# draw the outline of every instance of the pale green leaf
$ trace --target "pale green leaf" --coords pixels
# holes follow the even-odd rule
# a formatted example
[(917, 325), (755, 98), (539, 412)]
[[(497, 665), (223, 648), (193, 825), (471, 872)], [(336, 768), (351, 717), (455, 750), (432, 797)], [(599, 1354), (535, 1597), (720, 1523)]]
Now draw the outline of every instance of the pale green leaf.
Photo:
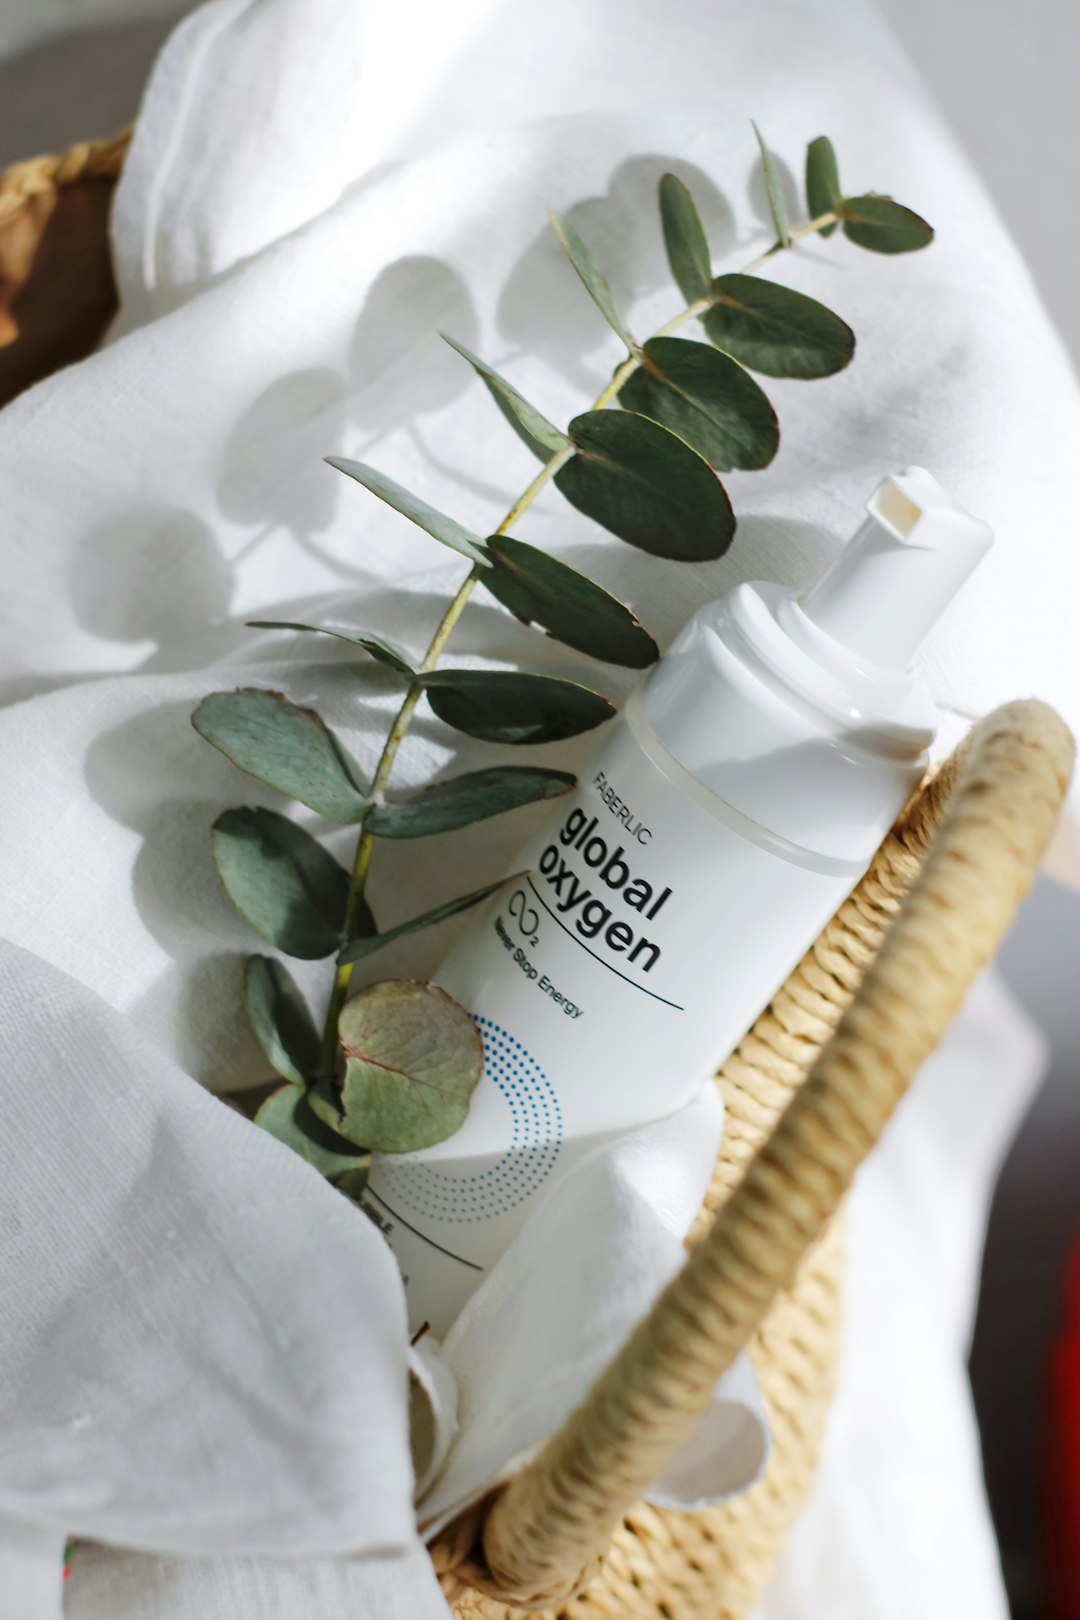
[(370, 1152), (358, 1150), (356, 1145), (340, 1136), (313, 1112), (303, 1087), (296, 1084), (287, 1084), (278, 1088), (262, 1105), (255, 1116), (254, 1123), (296, 1152), (321, 1174), (331, 1181), (365, 1167), (370, 1161)]
[(470, 364), (482, 379), (499, 409), (522, 441), (538, 459), (546, 464), (552, 456), (568, 446), (567, 437), (525, 399), (509, 382), (462, 344), (445, 333), (440, 333), (444, 340)]
[(336, 1098), (315, 1090), (310, 1099), (315, 1113), (337, 1133), (378, 1153), (403, 1153), (425, 1148), (452, 1136), (466, 1121), (471, 1096), (482, 1074), (483, 1046), (475, 1023), (456, 1001), (437, 986), (409, 981), (390, 981), (368, 987), (347, 1003), (339, 1021), (339, 1043), (345, 1062), (345, 1073)]
[(439, 905), (382, 932), (348, 941), (339, 952), (338, 961), (342, 964), (354, 963), (373, 954), (399, 938), (437, 924), (485, 900), (510, 879), (506, 878)]
[(550, 217), (557, 237), (572, 265), (593, 301), (611, 327), (633, 353), (635, 342), (617, 308), (609, 282), (597, 265), (585, 243), (569, 220), (553, 212)]
[(276, 959), (254, 954), (245, 963), (244, 1003), (250, 1025), (265, 1055), (275, 1070), (287, 1080), (301, 1084), (313, 1078), (319, 1067), (320, 1039), (309, 1010), (302, 994), (288, 970)]
[(356, 480), (378, 497), (441, 542), (477, 564), (487, 565), (480, 537), (374, 468), (350, 458), (326, 457), (328, 464)]
[(450, 831), (537, 801), (563, 795), (574, 786), (577, 778), (565, 772), (537, 767), (495, 766), (432, 785), (405, 801), (377, 806), (367, 820), (367, 830), (378, 836), (392, 838), (417, 838)]
[(316, 633), (326, 635), (360, 647), (377, 661), (405, 676), (412, 676), (416, 668), (405, 652), (396, 644), (367, 631), (357, 630), (287, 621), (247, 621), (249, 627)]
[(287, 818), (267, 809), (242, 808), (226, 811), (212, 826), (212, 852), (221, 881), (236, 908), (261, 937), (288, 955), (315, 960), (333, 953), (340, 944), (349, 887), (349, 875), (312, 836)]
[(241, 689), (231, 693), (216, 693), (201, 701), (191, 719), (195, 729), (244, 771), (337, 823), (352, 824), (362, 819), (367, 803), (365, 786), (357, 763), (315, 711), (294, 705), (278, 692), (259, 689)]

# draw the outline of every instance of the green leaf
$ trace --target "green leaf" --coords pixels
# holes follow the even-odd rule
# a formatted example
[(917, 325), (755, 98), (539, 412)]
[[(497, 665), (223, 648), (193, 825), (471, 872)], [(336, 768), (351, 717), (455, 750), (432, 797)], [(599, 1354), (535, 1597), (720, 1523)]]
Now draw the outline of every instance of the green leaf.
[(266, 809), (243, 808), (226, 811), (214, 824), (211, 835), (214, 860), (222, 882), (232, 902), (257, 933), (286, 954), (305, 959), (318, 959), (333, 953), (340, 944), (349, 888), (349, 875), (310, 834), (285, 817)]
[[(819, 136), (809, 143), (806, 154), (805, 189), (809, 214), (812, 220), (838, 208), (841, 198), (840, 184), (836, 154), (830, 139), (825, 136)], [(834, 223), (822, 227), (819, 234), (823, 237), (828, 237), (837, 229)]]
[(367, 822), (367, 830), (378, 836), (393, 838), (416, 838), (453, 830), (525, 805), (564, 794), (576, 784), (575, 776), (560, 771), (535, 767), (496, 766), (432, 785), (404, 802), (383, 804), (373, 811)]
[(773, 158), (756, 123), (751, 120), (753, 130), (759, 147), (770, 211), (779, 242), (785, 249), (791, 246), (790, 227), (780, 178)]
[(773, 281), (742, 274), (723, 275), (712, 284), (716, 302), (703, 319), (711, 342), (753, 370), (772, 376), (811, 379), (831, 375), (843, 369), (851, 360), (855, 345), (854, 333), (847, 324), (820, 302)]
[(483, 577), (482, 583), (500, 602), (525, 623), (537, 622), (556, 640), (599, 659), (629, 668), (644, 668), (657, 660), (660, 652), (653, 638), (628, 607), (585, 575), (539, 549), (509, 536), (493, 535), (486, 542), (493, 566)]
[(665, 248), (674, 279), (688, 304), (708, 296), (712, 282), (711, 257), (704, 228), (690, 191), (678, 177), (669, 173), (662, 177), (659, 187), (659, 199)]
[(474, 563), (486, 566), (487, 561), (480, 538), (453, 519), (437, 510), (393, 480), (368, 465), (348, 458), (326, 457), (328, 464), (358, 481), (373, 493), (442, 543), (463, 555)]
[(504, 878), (472, 892), (449, 901), (371, 937), (359, 937), (346, 943), (339, 952), (338, 961), (342, 965), (355, 962), (373, 954), (398, 938), (434, 925), (485, 900), (511, 879)]
[(358, 1151), (356, 1145), (335, 1133), (311, 1109), (301, 1085), (287, 1084), (277, 1089), (262, 1105), (255, 1116), (254, 1123), (295, 1151), (325, 1177), (332, 1180), (366, 1166), (370, 1159), (370, 1152)]
[(589, 730), (612, 717), (616, 710), (610, 700), (577, 683), (553, 677), (524, 673), (457, 670), (432, 672), (421, 677), (432, 710), (448, 725), (480, 740), (506, 744), (535, 744), (561, 740)]
[(278, 692), (256, 689), (241, 689), (235, 692), (214, 694), (201, 701), (191, 717), (195, 729), (244, 771), (339, 824), (355, 824), (362, 819), (367, 803), (365, 786), (357, 763), (315, 711), (294, 705)]
[(894, 201), (891, 197), (871, 193), (856, 197), (844, 198), (840, 208), (845, 236), (858, 246), (881, 253), (896, 254), (919, 250), (929, 245), (934, 237), (933, 228), (918, 214)]
[(404, 1153), (428, 1147), (453, 1135), (466, 1120), (471, 1096), (481, 1076), (484, 1052), (477, 1027), (461, 1006), (437, 986), (409, 981), (391, 981), (367, 987), (345, 1005), (339, 1023), (339, 1041), (345, 1060), (345, 1073), (337, 1100), (316, 1090), (311, 1097), (314, 1113), (338, 1133), (379, 1153)]
[(723, 486), (704, 460), (679, 437), (642, 415), (601, 409), (574, 418), (568, 431), (579, 453), (555, 474), (555, 485), (574, 506), (621, 538), (652, 554), (684, 561), (704, 561), (724, 555), (735, 533), (735, 518)]
[(442, 338), (469, 363), (483, 380), (496, 404), (519, 437), (539, 460), (546, 464), (552, 456), (567, 447), (569, 442), (561, 431), (552, 424), (507, 381), (463, 345), (445, 333), (441, 333)]
[(275, 959), (255, 954), (246, 960), (244, 981), (244, 1003), (250, 1025), (265, 1055), (275, 1070), (287, 1080), (300, 1084), (313, 1078), (318, 1071), (320, 1051), (319, 1036), (303, 996), (288, 970)]
[(636, 349), (635, 341), (617, 309), (609, 282), (594, 261), (589, 250), (571, 223), (553, 211), (550, 217), (554, 230), (563, 249), (590, 296), (605, 319), (632, 353)]
[(761, 388), (735, 359), (705, 344), (672, 337), (657, 337), (645, 343), (643, 365), (626, 381), (619, 400), (627, 409), (641, 413), (675, 432), (716, 469), (759, 469), (771, 462), (779, 445), (779, 430), (775, 411)]
[(324, 634), (360, 647), (379, 662), (410, 678), (416, 670), (405, 651), (393, 643), (368, 631), (352, 631), (334, 627), (286, 621), (247, 621), (248, 627), (286, 630)]

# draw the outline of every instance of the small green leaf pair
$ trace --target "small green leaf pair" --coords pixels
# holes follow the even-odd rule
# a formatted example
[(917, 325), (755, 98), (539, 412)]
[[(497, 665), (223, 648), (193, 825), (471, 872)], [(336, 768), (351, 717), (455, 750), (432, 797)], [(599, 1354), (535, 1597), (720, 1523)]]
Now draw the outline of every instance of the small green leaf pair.
[[(807, 148), (805, 184), (808, 207), (813, 218), (835, 211), (847, 238), (855, 244), (868, 250), (891, 255), (920, 250), (933, 241), (933, 229), (923, 218), (888, 196), (875, 193), (846, 198), (842, 193), (836, 154), (829, 137), (821, 136), (812, 141)], [(821, 230), (822, 237), (830, 235), (836, 227), (832, 223)]]

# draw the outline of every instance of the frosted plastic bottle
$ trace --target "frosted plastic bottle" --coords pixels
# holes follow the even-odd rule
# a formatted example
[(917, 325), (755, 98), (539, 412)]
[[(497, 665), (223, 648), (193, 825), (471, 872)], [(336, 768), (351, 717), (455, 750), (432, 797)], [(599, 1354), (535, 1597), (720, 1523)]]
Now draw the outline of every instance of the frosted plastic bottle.
[(880, 484), (857, 535), (802, 598), (773, 583), (744, 584), (697, 612), (615, 721), (569, 795), (513, 865), (527, 874), (504, 886), (482, 909), (433, 977), (475, 1017), (485, 1044), (485, 1068), (464, 1127), (447, 1141), (416, 1154), (377, 1157), (365, 1201), (402, 1265), (414, 1329), (426, 1321), (441, 1334), (519, 1229), (536, 1196), (596, 1142), (677, 1111), (726, 1057), (866, 870), (873, 853), (923, 774), (935, 728), (934, 706), (907, 668), (916, 649), (992, 542), (990, 529), (954, 503), (927, 471), (912, 467)]

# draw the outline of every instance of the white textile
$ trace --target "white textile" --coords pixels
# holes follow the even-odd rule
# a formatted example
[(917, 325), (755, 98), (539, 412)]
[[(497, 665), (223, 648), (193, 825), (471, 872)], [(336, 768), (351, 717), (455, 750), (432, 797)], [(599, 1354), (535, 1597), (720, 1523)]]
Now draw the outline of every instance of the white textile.
[[(865, 255), (836, 237), (770, 269), (835, 306), (859, 334), (854, 367), (827, 382), (770, 382), (785, 438), (772, 469), (727, 480), (741, 521), (730, 556), (699, 568), (657, 561), (607, 538), (549, 492), (519, 529), (617, 588), (666, 644), (695, 606), (745, 577), (807, 582), (850, 530), (881, 471), (918, 460), (997, 529), (998, 545), (921, 657), (922, 672), (952, 719), (943, 741), (996, 701), (1034, 690), (1080, 722), (1080, 668), (1064, 604), (1077, 599), (1071, 461), (1080, 426), (1077, 390), (1013, 246), (902, 59), (861, 0), (620, 0), (384, 5), (324, 0), (214, 0), (180, 25), (155, 71), (116, 208), (115, 245), (125, 311), (105, 351), (33, 390), (0, 415), (6, 591), (0, 596), (1, 930), (32, 957), (43, 1003), (78, 993), (140, 1067), (221, 1087), (262, 1077), (263, 1064), (238, 1012), (238, 961), (253, 939), (222, 897), (208, 859), (206, 829), (227, 804), (276, 802), (193, 735), (187, 715), (205, 691), (267, 682), (317, 706), (369, 765), (393, 710), (393, 679), (334, 644), (243, 630), (244, 618), (334, 615), (421, 649), (461, 565), (319, 460), (324, 453), (359, 454), (485, 533), (535, 470), (465, 365), (434, 335), (441, 327), (491, 359), (554, 420), (563, 421), (601, 389), (619, 352), (545, 228), (548, 207), (567, 212), (602, 261), (636, 330), (647, 334), (676, 307), (655, 221), (655, 180), (675, 168), (699, 195), (720, 268), (737, 269), (767, 242), (767, 217), (747, 118), (756, 117), (774, 149), (795, 166), (809, 137), (832, 134), (848, 187), (890, 189), (934, 220), (939, 238), (929, 252), (896, 260)], [(380, 1602), (375, 1563), (239, 1566), (96, 1552), (77, 1565), (67, 1609), (79, 1619), (242, 1616), (242, 1589), (268, 1613), (310, 1620)], [(534, 822), (529, 812), (378, 855), (371, 898), (385, 925), (501, 867)], [(624, 697), (627, 675), (593, 666), (478, 600), (453, 639), (448, 661), (574, 674)], [(941, 1499), (936, 1548), (963, 1547), (970, 1612), (996, 1614), (1001, 1596), (973, 1468)], [(898, 1216), (884, 1195), (889, 1220), (875, 1222), (857, 1198), (853, 1225), (901, 1302), (893, 1315), (867, 1313), (861, 1353), (913, 1340), (905, 1265), (888, 1240)], [(399, 789), (492, 756), (420, 715), (394, 778)], [(949, 1135), (947, 1226), (976, 1230), (989, 1170), (957, 1131)], [(939, 1337), (919, 1421), (972, 1434), (959, 1400), (957, 1336)], [(934, 1620), (947, 1583), (884, 1551), (874, 1589)], [(895, 1463), (884, 1448), (856, 1481), (845, 1452), (820, 1486), (841, 1524)], [(430, 971), (454, 924), (380, 955), (370, 976)], [(1004, 1071), (979, 1098), (989, 1136), (1001, 1139), (1013, 1108)], [(886, 1391), (855, 1387), (860, 1422), (896, 1415)], [(21, 1083), (53, 1096), (43, 1034)], [(415, 1615), (439, 1607), (416, 1558)], [(589, 738), (529, 755), (573, 765)], [(188, 1086), (228, 1133), (253, 1132)], [(916, 1158), (939, 1140), (931, 1101)], [(325, 991), (324, 967), (298, 974), (313, 996)], [(892, 1186), (885, 1154), (863, 1184)], [(873, 1277), (853, 1268), (856, 1301)]]

